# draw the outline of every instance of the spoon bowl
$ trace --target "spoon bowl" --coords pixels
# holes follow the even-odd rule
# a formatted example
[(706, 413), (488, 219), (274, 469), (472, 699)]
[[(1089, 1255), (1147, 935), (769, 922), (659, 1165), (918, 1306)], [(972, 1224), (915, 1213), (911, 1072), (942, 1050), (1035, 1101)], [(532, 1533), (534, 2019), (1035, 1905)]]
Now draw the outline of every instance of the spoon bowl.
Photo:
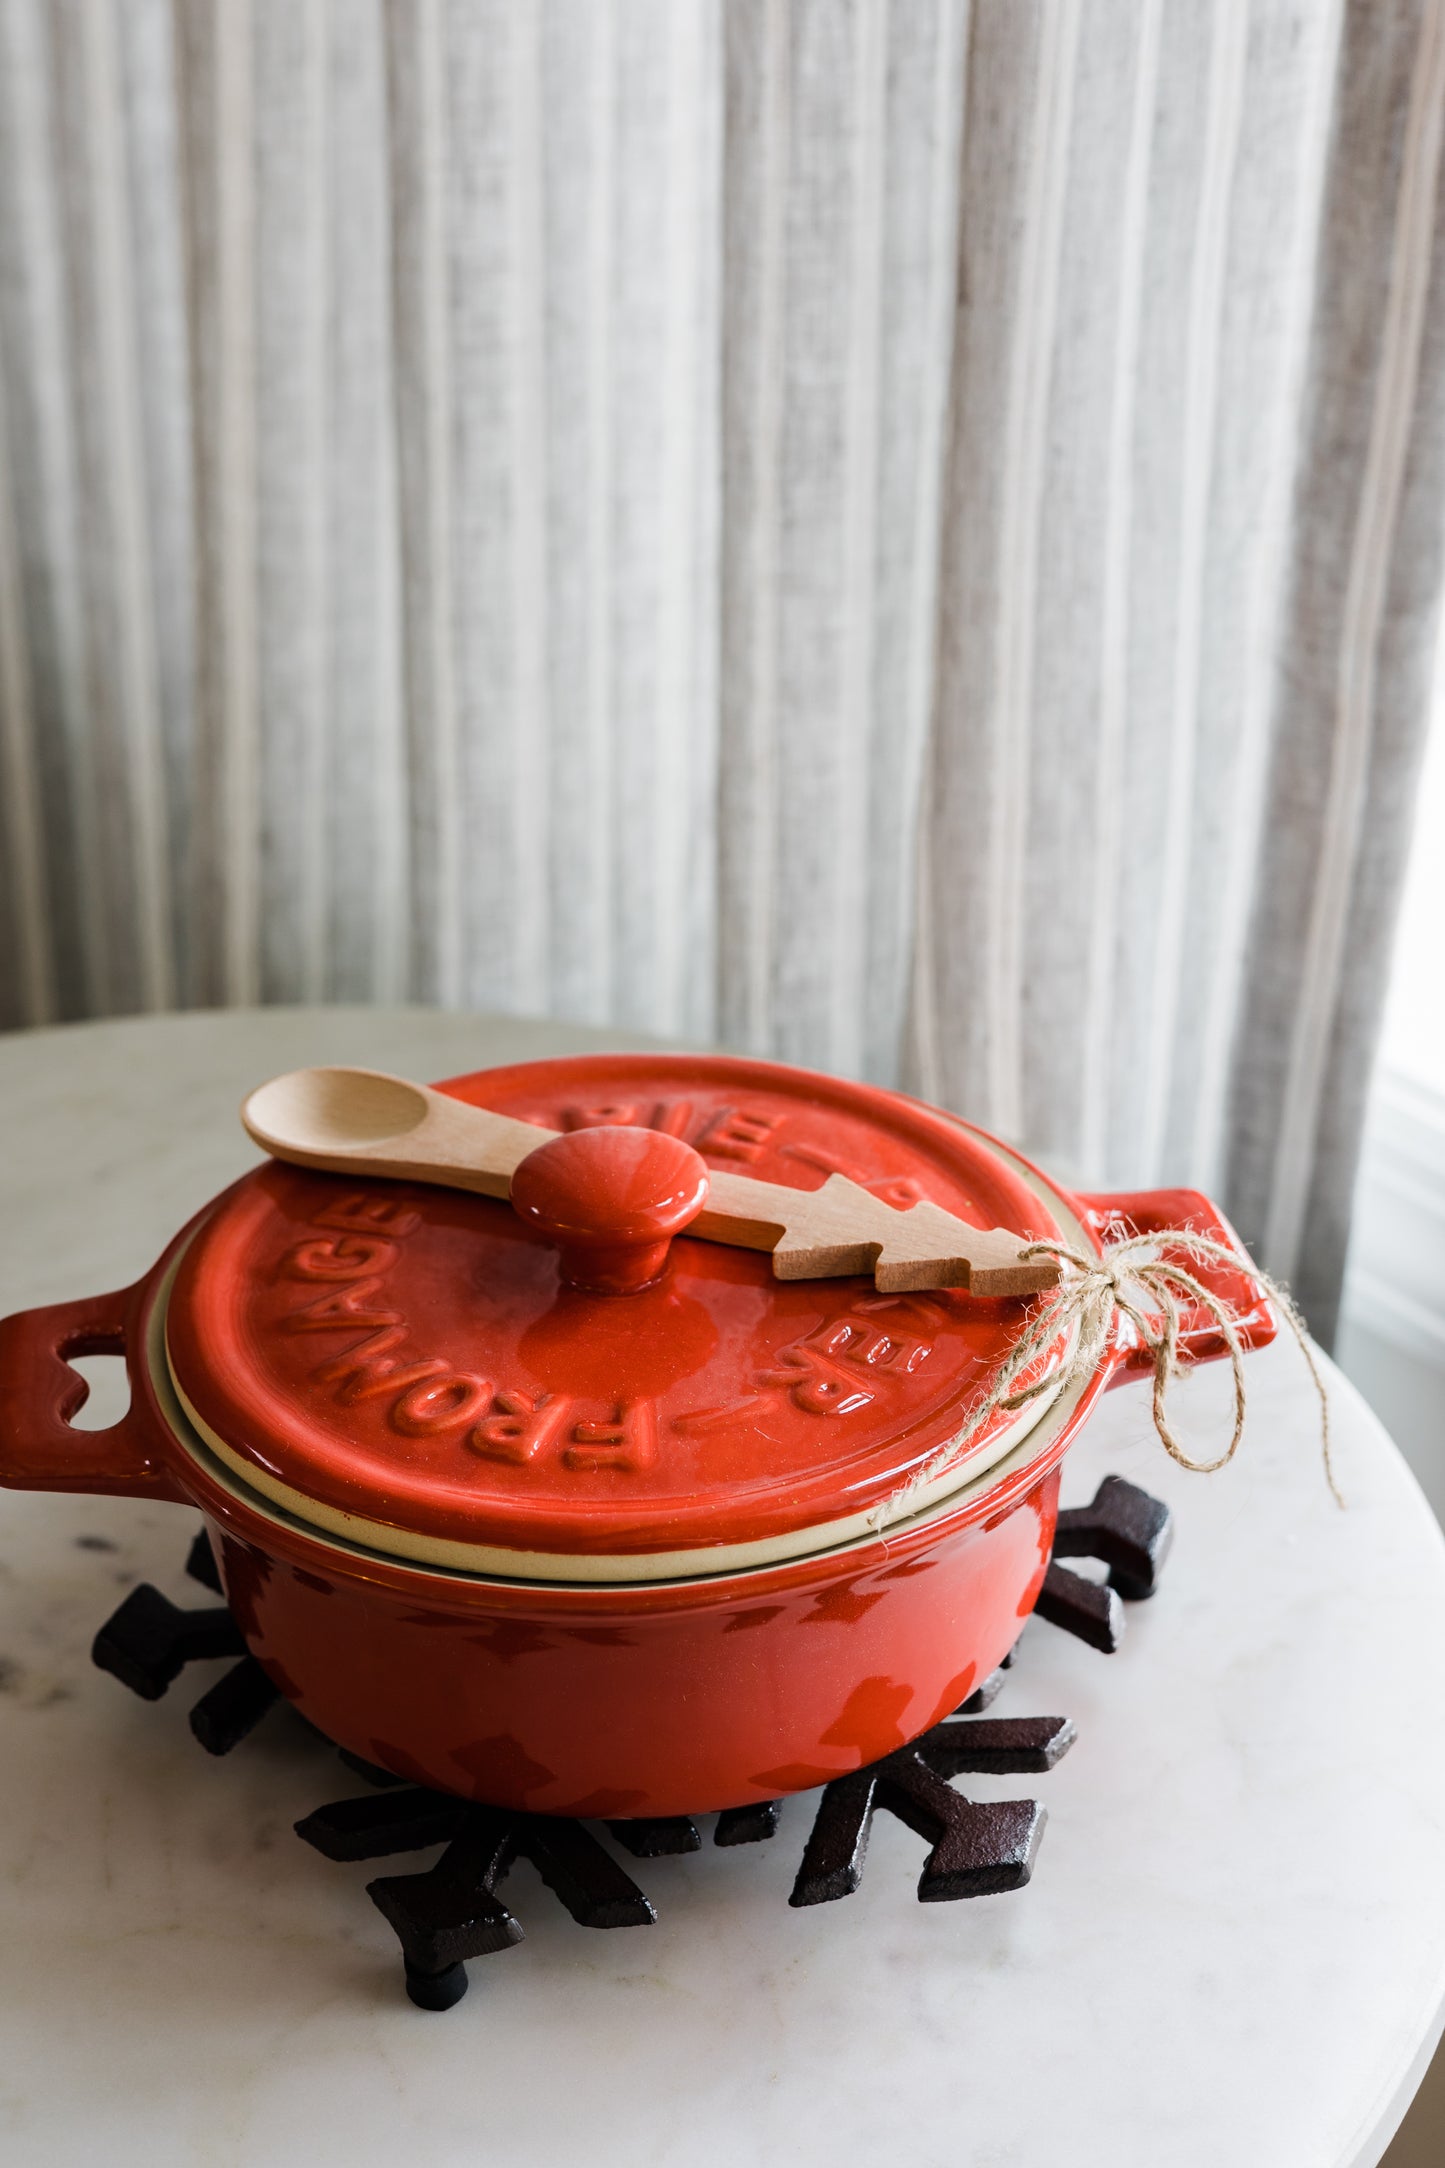
[(405, 1079), (364, 1069), (320, 1066), (298, 1070), (274, 1079), (253, 1092), (244, 1103), (243, 1122), (254, 1140), (269, 1149), (287, 1145), (315, 1152), (357, 1152), (408, 1136), (425, 1122), (430, 1111), (428, 1092)]
[(253, 1141), (277, 1158), (315, 1169), (343, 1172), (361, 1168), (388, 1178), (421, 1180), (506, 1199), (512, 1173), (524, 1157), (553, 1138), (552, 1131), (483, 1109), (397, 1076), (358, 1068), (321, 1066), (290, 1072), (255, 1089), (242, 1104), (241, 1119)]

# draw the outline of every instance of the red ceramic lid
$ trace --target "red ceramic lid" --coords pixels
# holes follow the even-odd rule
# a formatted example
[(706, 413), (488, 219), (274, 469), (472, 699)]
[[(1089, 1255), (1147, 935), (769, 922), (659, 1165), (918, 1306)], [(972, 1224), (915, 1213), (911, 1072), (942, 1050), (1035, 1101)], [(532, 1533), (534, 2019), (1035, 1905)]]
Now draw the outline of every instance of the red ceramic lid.
[[(939, 1457), (985, 1391), (1025, 1309), (952, 1291), (881, 1296), (867, 1277), (777, 1282), (767, 1254), (677, 1234), (658, 1279), (637, 1293), (593, 1292), (562, 1277), (572, 1153), (550, 1146), (526, 1207), (437, 1187), (319, 1173), (270, 1162), (228, 1192), (186, 1251), (169, 1300), (165, 1327), (172, 1375), (202, 1432), (270, 1492), (435, 1543), (579, 1557), (691, 1552), (791, 1536), (879, 1508)], [(978, 1135), (894, 1094), (782, 1067), (726, 1057), (590, 1055), (479, 1072), (439, 1087), (457, 1098), (568, 1133), (611, 1124), (660, 1133), (625, 1161), (632, 1234), (696, 1209), (695, 1160), (803, 1189), (839, 1170), (900, 1208), (926, 1197), (973, 1223), (1040, 1237), (1058, 1233), (1038, 1195)]]

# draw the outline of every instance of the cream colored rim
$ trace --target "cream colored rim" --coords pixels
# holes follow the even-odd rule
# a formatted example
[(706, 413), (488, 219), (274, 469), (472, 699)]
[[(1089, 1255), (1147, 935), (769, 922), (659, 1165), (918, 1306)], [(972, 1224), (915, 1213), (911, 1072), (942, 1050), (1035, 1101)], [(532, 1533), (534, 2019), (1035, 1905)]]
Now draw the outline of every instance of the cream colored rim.
[[(239, 1453), (199, 1415), (176, 1379), (165, 1334), (169, 1297), (184, 1251), (177, 1255), (158, 1290), (150, 1321), (146, 1358), (160, 1403), (178, 1445), (244, 1503), (314, 1535), (321, 1532), (346, 1550), (440, 1573), (484, 1580), (574, 1586), (676, 1584), (718, 1578), (852, 1548), (913, 1526), (945, 1506), (958, 1504), (984, 1480), (993, 1481), (1045, 1451), (1091, 1382), (1086, 1376), (1038, 1397), (1007, 1427), (924, 1486), (904, 1487), (886, 1511), (870, 1510), (742, 1544), (630, 1554), (552, 1553), (445, 1540), (335, 1509), (287, 1485)], [(1087, 1242), (1084, 1230), (1062, 1196), (1005, 1148), (999, 1147), (1076, 1242)]]

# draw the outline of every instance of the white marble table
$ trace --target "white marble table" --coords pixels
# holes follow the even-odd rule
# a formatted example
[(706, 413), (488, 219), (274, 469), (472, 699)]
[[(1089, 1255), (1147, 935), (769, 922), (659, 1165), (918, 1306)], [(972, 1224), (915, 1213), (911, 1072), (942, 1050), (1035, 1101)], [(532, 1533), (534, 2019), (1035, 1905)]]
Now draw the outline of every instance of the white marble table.
[[(87, 1662), (93, 1630), (136, 1577), (195, 1601), (181, 1570), (194, 1519), (177, 1507), (0, 1494), (0, 2158), (12, 2166), (139, 2162), (165, 2168), (414, 2161), (436, 2168), (732, 2162), (968, 2168), (1364, 2168), (1378, 2159), (1435, 2042), (1445, 1985), (1445, 1546), (1398, 1454), (1349, 1386), (1331, 1376), (1346, 1514), (1328, 1500), (1299, 1356), (1282, 1347), (1250, 1360), (1251, 1431), (1236, 1467), (1212, 1480), (1184, 1477), (1153, 1444), (1142, 1394), (1115, 1392), (1066, 1467), (1065, 1501), (1081, 1501), (1110, 1469), (1144, 1483), (1176, 1507), (1179, 1537), (1162, 1589), (1108, 1659), (1033, 1621), (997, 1714), (1070, 1714), (1079, 1743), (1047, 1777), (965, 1783), (976, 1797), (1039, 1795), (1051, 1816), (1031, 1888), (962, 1905), (918, 1906), (919, 1840), (881, 1815), (859, 1894), (806, 1912), (786, 1906), (811, 1811), (793, 1801), (773, 1843), (635, 1865), (661, 1916), (655, 1928), (596, 1933), (577, 1928), (524, 1865), (504, 1889), (528, 1940), (472, 1967), (471, 1994), (448, 2015), (422, 2015), (401, 1997), (396, 1943), (363, 1892), (376, 1868), (332, 1866), (292, 1837), (293, 1820), (357, 1784), (281, 1710), (224, 1762), (198, 1750), (185, 1713), (217, 1667), (195, 1666), (160, 1704), (144, 1705)], [(559, 1027), (338, 1010), (190, 1016), (0, 1039), (0, 1310), (100, 1290), (139, 1274), (183, 1217), (252, 1156), (233, 1118), (242, 1087), (301, 1060), (358, 1060), (432, 1076), (587, 1040)], [(1203, 1372), (1183, 1392), (1201, 1422), (1217, 1385)]]

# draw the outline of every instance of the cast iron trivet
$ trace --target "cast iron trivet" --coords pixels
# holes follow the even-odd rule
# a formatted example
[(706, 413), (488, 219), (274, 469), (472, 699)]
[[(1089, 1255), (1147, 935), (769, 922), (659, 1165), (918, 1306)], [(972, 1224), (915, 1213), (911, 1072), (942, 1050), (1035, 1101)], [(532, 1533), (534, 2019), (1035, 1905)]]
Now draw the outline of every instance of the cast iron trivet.
[[(402, 1943), (407, 1993), (423, 2009), (451, 2008), (467, 1991), (466, 1961), (520, 1942), (524, 1931), (495, 1893), (514, 1860), (526, 1857), (579, 1925), (601, 1928), (653, 1923), (652, 1904), (601, 1842), (580, 1822), (485, 1807), (412, 1786), (340, 1749), (341, 1760), (378, 1790), (321, 1807), (296, 1825), (298, 1834), (333, 1861), (362, 1861), (444, 1845), (440, 1859), (424, 1872), (377, 1878), (367, 1890)], [(795, 1907), (831, 1901), (859, 1887), (873, 1814), (885, 1807), (931, 1845), (917, 1886), (920, 1901), (945, 1901), (1017, 1889), (1028, 1881), (1047, 1816), (1032, 1799), (986, 1804), (970, 1801), (947, 1781), (962, 1774), (1037, 1774), (1051, 1769), (1074, 1742), (1075, 1728), (1067, 1718), (984, 1719), (1013, 1655), (949, 1717), (909, 1745), (824, 1786), (789, 1902)], [(93, 1645), (93, 1660), (144, 1699), (159, 1699), (191, 1660), (232, 1656), (240, 1660), (193, 1706), (190, 1727), (206, 1751), (222, 1756), (247, 1736), (278, 1696), (225, 1607), (182, 1610), (149, 1584), (140, 1584), (102, 1628)], [(1122, 1602), (1152, 1596), (1171, 1542), (1169, 1509), (1124, 1479), (1110, 1476), (1087, 1507), (1063, 1510), (1036, 1614), (1109, 1654), (1117, 1647), (1125, 1624)], [(610, 1835), (637, 1859), (695, 1851), (703, 1840), (692, 1818), (672, 1817), (609, 1822)], [(718, 1814), (714, 1843), (733, 1846), (775, 1836), (782, 1802), (770, 1801)], [(208, 1542), (200, 1533), (188, 1554), (188, 1573), (217, 1594), (222, 1593)], [(1107, 1582), (1092, 1581), (1058, 1563), (1059, 1558), (1090, 1558), (1108, 1567)]]

